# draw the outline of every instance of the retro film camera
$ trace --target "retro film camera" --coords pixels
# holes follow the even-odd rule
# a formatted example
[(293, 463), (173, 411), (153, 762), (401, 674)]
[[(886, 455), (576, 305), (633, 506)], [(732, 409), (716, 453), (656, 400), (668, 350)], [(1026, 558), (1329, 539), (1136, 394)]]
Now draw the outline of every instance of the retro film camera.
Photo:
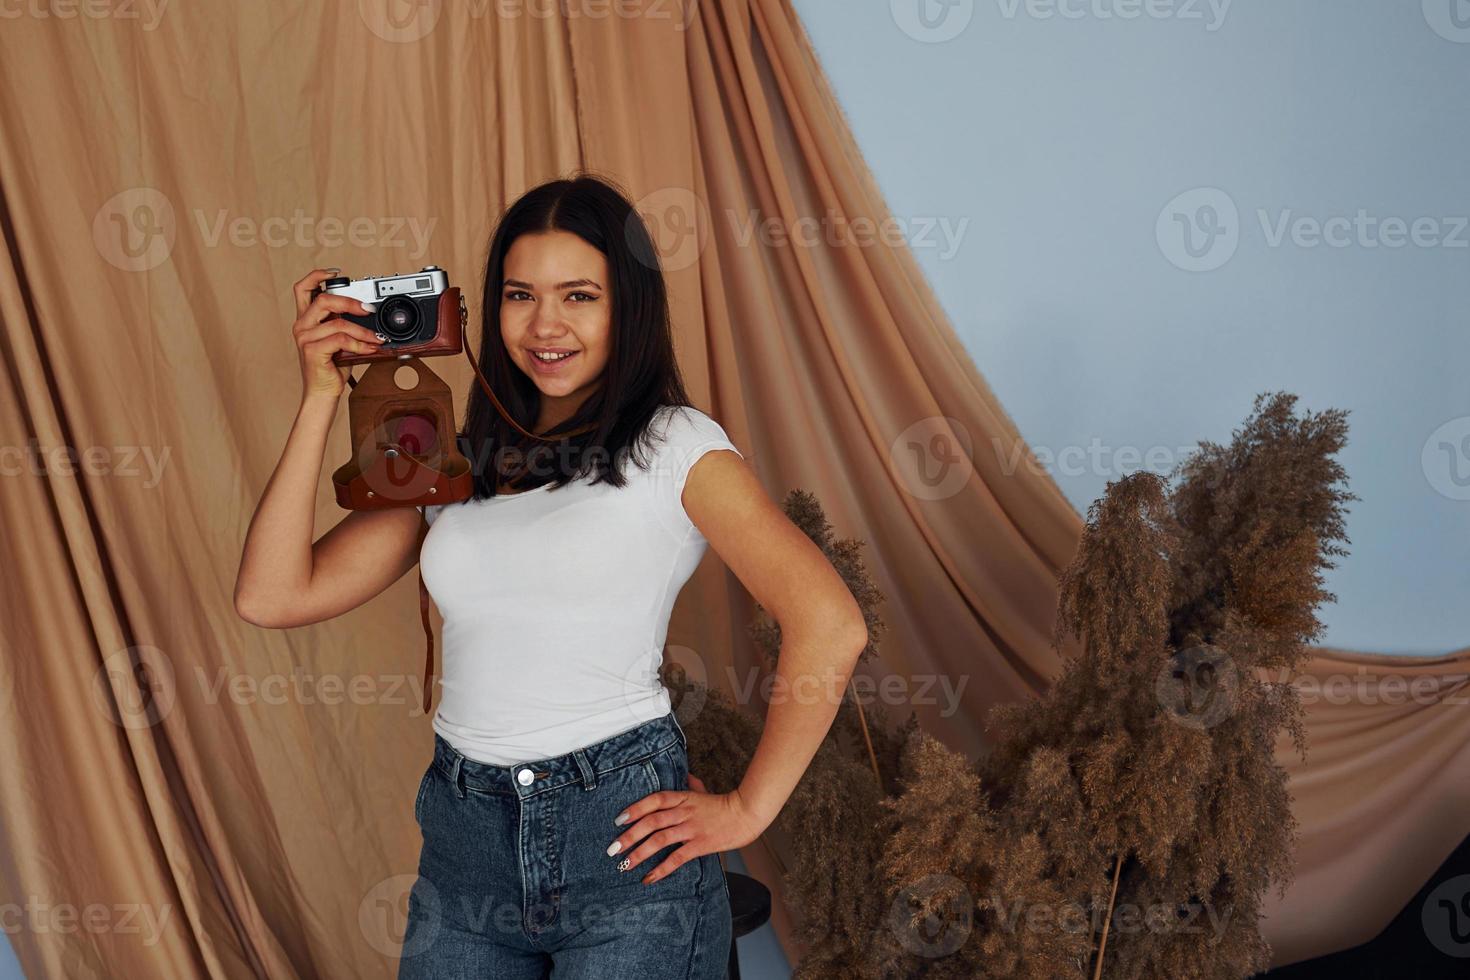
[(462, 340), (467, 314), (459, 287), (450, 286), (444, 270), (429, 265), (417, 273), (360, 278), (335, 277), (324, 281), (315, 291), (350, 297), (377, 306), (373, 313), (336, 315), (388, 337), (379, 351), (365, 354), (337, 351), (333, 363), (349, 366), (369, 363), (361, 378), (348, 377), (351, 390), (348, 396), (353, 457), (332, 474), (337, 503), (348, 510), (369, 510), (455, 502), (471, 497), (474, 483), (469, 463), (456, 444), (452, 395), (449, 387), (420, 358), (468, 352)]

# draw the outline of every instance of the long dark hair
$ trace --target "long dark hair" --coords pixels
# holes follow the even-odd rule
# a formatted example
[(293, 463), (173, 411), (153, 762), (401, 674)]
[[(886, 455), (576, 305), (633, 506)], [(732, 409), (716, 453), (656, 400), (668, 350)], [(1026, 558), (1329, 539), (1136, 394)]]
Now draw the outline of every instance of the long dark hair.
[(588, 431), (557, 440), (532, 440), (517, 432), (494, 407), (476, 380), (471, 385), (460, 443), (474, 470), (475, 499), (493, 497), (501, 481), (518, 492), (553, 483), (558, 487), (594, 472), (593, 484), (606, 481), (619, 488), (627, 483), (618, 463), (633, 450), (661, 405), (690, 405), (674, 354), (667, 290), (657, 253), (643, 220), (625, 194), (610, 180), (581, 170), (569, 178), (549, 181), (527, 191), (504, 212), (491, 238), (485, 270), (479, 365), (503, 406), (521, 426), (534, 433), (542, 399), (538, 388), (512, 361), (501, 336), (499, 319), (506, 254), (522, 234), (559, 230), (575, 234), (605, 254), (610, 273), (611, 314), (610, 353), (599, 384), (571, 418), (540, 434), (546, 436), (591, 425)]

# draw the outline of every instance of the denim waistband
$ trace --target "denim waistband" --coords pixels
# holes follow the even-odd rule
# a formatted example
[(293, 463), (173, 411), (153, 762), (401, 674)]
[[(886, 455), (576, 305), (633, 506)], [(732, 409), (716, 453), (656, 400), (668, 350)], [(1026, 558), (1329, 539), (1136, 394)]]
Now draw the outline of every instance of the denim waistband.
[(687, 739), (674, 713), (670, 712), (603, 740), (556, 757), (507, 766), (485, 763), (466, 757), (439, 734), (435, 732), (432, 765), (440, 770), (462, 796), (466, 790), (526, 798), (573, 783), (582, 783), (585, 790), (595, 789), (599, 776), (632, 763), (638, 762), (664, 751), (676, 744), (687, 748)]

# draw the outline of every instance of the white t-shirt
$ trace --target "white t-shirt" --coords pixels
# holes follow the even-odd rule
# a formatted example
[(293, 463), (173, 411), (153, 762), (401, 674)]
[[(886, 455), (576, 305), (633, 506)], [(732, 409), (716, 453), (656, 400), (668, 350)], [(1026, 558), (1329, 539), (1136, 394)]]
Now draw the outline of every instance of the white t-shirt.
[(549, 485), (509, 495), (428, 507), (424, 514), (431, 525), (419, 555), (424, 583), (443, 617), (441, 695), (432, 728), (469, 759), (506, 766), (558, 756), (602, 740), (668, 713), (672, 703), (658, 676), (670, 614), (678, 594), (703, 557), (709, 543), (684, 511), (681, 496), (690, 468), (706, 451), (722, 449), (741, 455), (719, 424), (695, 408), (664, 406), (655, 414), (639, 458), (651, 460), (650, 469), (640, 468), (629, 453), (621, 462), (627, 485), (591, 484), (586, 476), (559, 489)]

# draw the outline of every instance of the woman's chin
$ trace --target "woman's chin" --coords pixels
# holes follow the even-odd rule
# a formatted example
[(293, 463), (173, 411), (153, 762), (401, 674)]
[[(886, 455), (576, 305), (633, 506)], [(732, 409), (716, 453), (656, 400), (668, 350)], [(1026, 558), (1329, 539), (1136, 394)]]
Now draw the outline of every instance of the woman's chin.
[(534, 379), (537, 387), (543, 396), (550, 397), (564, 397), (577, 389), (577, 385), (574, 379), (562, 378), (553, 379), (539, 377)]

